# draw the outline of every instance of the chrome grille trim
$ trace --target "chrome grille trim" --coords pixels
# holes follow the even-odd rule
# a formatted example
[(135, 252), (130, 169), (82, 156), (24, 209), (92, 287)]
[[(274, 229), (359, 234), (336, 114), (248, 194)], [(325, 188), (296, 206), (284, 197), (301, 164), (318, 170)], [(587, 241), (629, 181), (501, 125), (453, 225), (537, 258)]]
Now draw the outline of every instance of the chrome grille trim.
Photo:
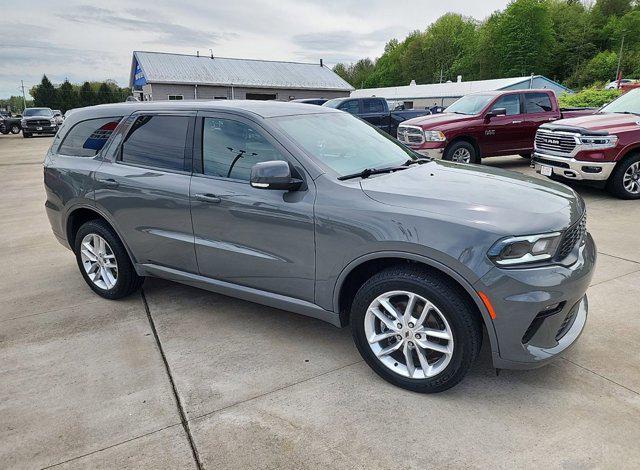
[(576, 150), (579, 144), (577, 134), (566, 132), (553, 131), (542, 129), (538, 129), (535, 136), (534, 145), (535, 150), (538, 150), (558, 156), (567, 157), (572, 157)]
[(399, 125), (397, 131), (397, 139), (401, 142), (413, 146), (418, 146), (424, 143), (425, 139), (423, 129), (417, 126), (405, 125)]

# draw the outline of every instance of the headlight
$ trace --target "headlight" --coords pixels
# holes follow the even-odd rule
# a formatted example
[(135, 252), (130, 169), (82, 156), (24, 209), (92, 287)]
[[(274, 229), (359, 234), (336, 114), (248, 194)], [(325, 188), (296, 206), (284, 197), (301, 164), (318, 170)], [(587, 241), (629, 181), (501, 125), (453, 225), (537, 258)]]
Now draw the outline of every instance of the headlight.
[(439, 131), (428, 131), (424, 130), (425, 141), (434, 141), (438, 142), (447, 140), (443, 132)]
[(589, 149), (604, 149), (611, 148), (616, 146), (619, 138), (615, 135), (606, 135), (604, 136), (581, 136), (578, 138), (582, 147)]
[(27, 121), (25, 120), (21, 120), (21, 126), (24, 127), (27, 125)]
[(561, 240), (561, 233), (556, 232), (544, 234), (514, 237), (510, 237), (497, 241), (488, 252), (488, 256), (495, 263), (502, 266), (507, 266), (542, 261), (550, 259), (555, 255)]

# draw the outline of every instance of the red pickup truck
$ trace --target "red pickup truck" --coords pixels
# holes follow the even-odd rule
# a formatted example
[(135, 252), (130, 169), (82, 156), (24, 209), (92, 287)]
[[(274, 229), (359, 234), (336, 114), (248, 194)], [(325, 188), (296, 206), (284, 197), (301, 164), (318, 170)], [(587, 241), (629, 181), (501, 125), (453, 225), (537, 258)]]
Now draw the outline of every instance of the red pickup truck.
[(530, 157), (534, 149), (534, 137), (539, 125), (560, 119), (595, 113), (596, 109), (586, 108), (560, 109), (554, 92), (550, 90), (527, 90), (493, 91), (470, 94), (459, 99), (440, 114), (424, 116), (405, 121), (398, 126), (397, 136), (399, 140), (418, 152), (428, 156), (466, 163), (478, 163), (485, 157), (519, 154), (526, 158)]
[(605, 186), (610, 193), (623, 199), (640, 199), (640, 89), (634, 89), (602, 108), (594, 115), (561, 120), (540, 127), (535, 138), (535, 152), (532, 159), (532, 164), (537, 172), (555, 179), (586, 181)]

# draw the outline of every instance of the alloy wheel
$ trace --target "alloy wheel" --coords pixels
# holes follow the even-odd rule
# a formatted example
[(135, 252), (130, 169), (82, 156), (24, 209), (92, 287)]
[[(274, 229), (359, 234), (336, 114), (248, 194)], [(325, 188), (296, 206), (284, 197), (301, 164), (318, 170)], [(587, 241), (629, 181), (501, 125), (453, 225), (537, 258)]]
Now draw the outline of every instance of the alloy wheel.
[(640, 162), (635, 162), (628, 167), (623, 176), (623, 185), (626, 191), (632, 194), (640, 194)]
[(369, 306), (364, 317), (364, 328), (367, 341), (373, 353), (386, 368), (405, 377), (416, 379), (423, 379), (435, 376), (442, 372), (450, 362), (454, 351), (454, 341), (452, 331), (446, 319), (440, 310), (426, 298), (408, 291), (391, 291), (378, 296)]
[(116, 285), (118, 277), (118, 268), (116, 259), (112, 249), (105, 239), (94, 233), (90, 233), (85, 236), (81, 243), (81, 261), (87, 275), (94, 285), (105, 290), (110, 290)]
[(471, 154), (469, 150), (468, 149), (463, 147), (464, 148), (460, 148), (456, 149), (451, 158), (451, 161), (461, 163), (470, 163), (471, 161)]

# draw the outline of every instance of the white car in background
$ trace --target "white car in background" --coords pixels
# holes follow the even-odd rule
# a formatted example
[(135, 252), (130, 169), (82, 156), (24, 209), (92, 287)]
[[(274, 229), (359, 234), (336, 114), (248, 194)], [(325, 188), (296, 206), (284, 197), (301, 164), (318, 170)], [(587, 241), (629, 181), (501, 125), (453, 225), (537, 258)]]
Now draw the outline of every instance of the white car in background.
[(620, 81), (616, 80), (609, 83), (605, 86), (605, 89), (610, 90), (619, 88), (619, 86), (628, 84), (632, 84), (637, 82), (637, 80), (629, 79), (621, 79)]

